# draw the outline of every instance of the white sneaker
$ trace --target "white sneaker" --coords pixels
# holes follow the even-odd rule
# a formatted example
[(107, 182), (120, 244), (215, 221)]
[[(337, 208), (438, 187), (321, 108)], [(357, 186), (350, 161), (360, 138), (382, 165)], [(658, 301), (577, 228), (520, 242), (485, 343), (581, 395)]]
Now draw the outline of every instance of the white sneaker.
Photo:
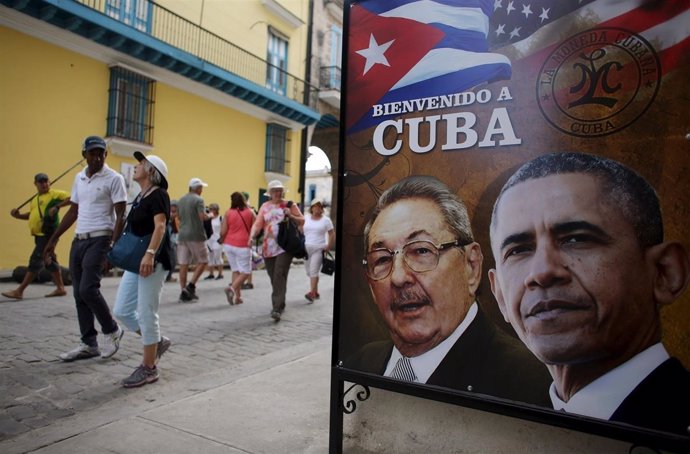
[(83, 343), (80, 343), (78, 347), (65, 353), (60, 354), (59, 358), (65, 362), (69, 362), (82, 359), (86, 359), (94, 357), (99, 355), (99, 348), (90, 346)]
[(109, 334), (104, 334), (104, 341), (103, 346), (101, 349), (101, 358), (109, 358), (113, 356), (119, 349), (120, 341), (124, 335), (124, 331), (119, 326), (116, 332)]

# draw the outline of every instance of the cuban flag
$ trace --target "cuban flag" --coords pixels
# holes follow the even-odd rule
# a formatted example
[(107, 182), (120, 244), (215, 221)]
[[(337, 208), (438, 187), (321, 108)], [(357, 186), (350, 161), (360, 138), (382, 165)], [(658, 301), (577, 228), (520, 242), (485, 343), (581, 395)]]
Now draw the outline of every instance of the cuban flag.
[(373, 0), (354, 4), (351, 8), (348, 65), (348, 96), (346, 126), (349, 133), (362, 130), (385, 120), (386, 116), (373, 116), (373, 105), (463, 92), (485, 82), (511, 78), (511, 62), (506, 56), (489, 52), (488, 41), (490, 18), (494, 8), (494, 0)]

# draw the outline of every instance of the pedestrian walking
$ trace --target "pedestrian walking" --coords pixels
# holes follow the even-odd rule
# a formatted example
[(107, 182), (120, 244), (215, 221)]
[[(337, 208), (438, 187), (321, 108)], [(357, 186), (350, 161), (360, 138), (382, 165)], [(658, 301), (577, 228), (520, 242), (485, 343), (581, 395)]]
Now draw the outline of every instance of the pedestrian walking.
[(28, 220), (29, 230), (34, 239), (34, 248), (30, 256), (27, 271), (21, 283), (16, 289), (6, 292), (2, 292), (2, 296), (9, 298), (21, 300), (25, 289), (44, 268), (49, 271), (56, 286), (55, 290), (45, 295), (45, 297), (54, 297), (66, 295), (60, 267), (55, 254), (50, 257), (50, 264), (46, 265), (43, 258), (43, 250), (50, 236), (59, 222), (58, 213), (59, 208), (70, 205), (69, 192), (52, 188), (47, 174), (38, 172), (33, 180), (38, 193), (30, 201), (29, 211), (22, 214), (18, 208), (12, 209), (10, 213), (13, 218), (24, 220)]
[(285, 299), (287, 279), (293, 256), (278, 245), (277, 239), (279, 224), (286, 216), (293, 220), (299, 227), (303, 224), (304, 218), (298, 206), (293, 203), (289, 204), (283, 199), (285, 186), (278, 180), (271, 180), (268, 185), (269, 200), (261, 205), (258, 214), (250, 232), (250, 236), (247, 244), (249, 247), (259, 231), (263, 231), (263, 254), (266, 270), (269, 276), (272, 287), (272, 309), (271, 316), (276, 322), (280, 321), (281, 316), (285, 309)]
[(127, 329), (140, 335), (143, 343), (143, 357), (142, 362), (131, 375), (121, 382), (125, 388), (139, 387), (157, 381), (159, 377), (157, 362), (171, 344), (171, 340), (161, 335), (158, 313), (164, 278), (173, 264), (167, 225), (170, 218), (170, 200), (167, 192), (168, 184), (168, 169), (164, 161), (156, 155), (145, 156), (137, 150), (133, 155), (139, 162), (134, 171), (133, 180), (139, 184), (141, 191), (133, 203), (127, 218), (128, 229), (136, 236), (141, 237), (151, 236), (146, 252), (141, 260), (138, 273), (124, 271), (117, 293), (114, 311), (116, 317)]
[[(256, 244), (256, 253), (252, 251), (252, 268), (249, 274), (241, 288), (243, 290), (254, 289), (253, 280), (253, 275), (252, 273), (256, 266), (255, 259), (260, 259), (262, 268), (263, 266), (263, 258), (258, 253), (259, 244), (259, 239), (257, 239)], [(242, 194), (245, 200), (247, 206), (256, 216), (257, 211), (250, 202), (250, 196), (248, 192), (244, 191), (243, 190)]]
[(305, 262), (306, 273), (309, 278), (310, 284), (310, 290), (305, 294), (305, 298), (311, 303), (320, 298), (318, 290), (319, 275), (323, 261), (323, 254), (329, 251), (333, 248), (335, 240), (335, 231), (331, 219), (324, 215), (323, 205), (319, 200), (315, 199), (311, 202), (309, 210), (310, 214), (306, 216), (303, 229), (305, 237), (305, 246), (308, 256)]
[(246, 280), (250, 276), (252, 267), (252, 252), (249, 238), (251, 229), (255, 219), (255, 213), (247, 206), (244, 196), (239, 192), (234, 192), (231, 196), (231, 206), (225, 214), (221, 228), (220, 236), (232, 273), (232, 279), (230, 283), (225, 289), (226, 297), (229, 304), (241, 304), (243, 301), (241, 297), (241, 291)]
[[(191, 178), (188, 185), (189, 192), (178, 201), (178, 209), (180, 221), (180, 228), (178, 236), (177, 255), (179, 267), (179, 280), (181, 289), (180, 302), (195, 302), (198, 298), (196, 291), (196, 284), (204, 271), (208, 262), (208, 249), (206, 243), (207, 238), (203, 223), (207, 220), (208, 216), (205, 211), (204, 201), (201, 195), (204, 187), (209, 186), (199, 178)], [(196, 264), (190, 283), (187, 282), (189, 264), (193, 262)]]
[(220, 241), (221, 235), (221, 227), (222, 217), (219, 212), (220, 209), (218, 203), (211, 203), (208, 207), (208, 215), (210, 219), (212, 233), (206, 242), (209, 250), (209, 259), (208, 268), (209, 274), (204, 278), (207, 280), (223, 280), (223, 267), (224, 263), (223, 258), (223, 248)]
[(169, 221), (170, 231), (170, 244), (172, 252), (172, 265), (166, 277), (166, 282), (175, 282), (178, 280), (172, 276), (177, 266), (177, 242), (179, 230), (179, 221), (178, 204), (177, 200), (170, 200), (170, 217)]
[[(69, 209), (46, 245), (43, 256), (47, 263), (51, 263), (55, 247), (62, 234), (76, 222), (76, 229), (70, 252), (70, 269), (81, 337), (81, 343), (75, 349), (59, 355), (63, 361), (71, 361), (99, 356), (109, 358), (117, 352), (124, 332), (113, 318), (109, 307), (99, 289), (107, 252), (122, 232), (127, 196), (124, 179), (120, 174), (109, 168), (105, 162), (107, 155), (106, 143), (102, 137), (90, 136), (85, 139), (82, 149), (82, 154), (88, 165), (76, 175), (71, 192)], [(95, 327), (95, 320), (99, 322), (105, 338), (100, 350), (98, 342), (98, 333)]]

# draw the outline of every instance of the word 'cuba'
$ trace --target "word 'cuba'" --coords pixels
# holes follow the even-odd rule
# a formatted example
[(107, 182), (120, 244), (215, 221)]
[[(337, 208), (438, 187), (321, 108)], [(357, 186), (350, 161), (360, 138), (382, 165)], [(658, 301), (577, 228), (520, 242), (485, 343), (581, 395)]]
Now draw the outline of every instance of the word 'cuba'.
[[(499, 146), (520, 145), (523, 141), (515, 135), (514, 129), (506, 108), (494, 108), (487, 124), (481, 142), (476, 130), (477, 118), (473, 112), (461, 112), (430, 116), (382, 121), (376, 128), (373, 137), (373, 144), (377, 153), (384, 156), (392, 156), (401, 150), (406, 134), (408, 147), (414, 153), (426, 153), (435, 149), (437, 142), (437, 129), (441, 123), (445, 123), (445, 138), (440, 150), (447, 151), (471, 148), (477, 145), (481, 148)], [(391, 147), (387, 147), (384, 139), (390, 127), (397, 133), (397, 138)], [(429, 138), (427, 144), (420, 144), (420, 128), (428, 124)], [(500, 140), (496, 140), (496, 136), (501, 136)]]

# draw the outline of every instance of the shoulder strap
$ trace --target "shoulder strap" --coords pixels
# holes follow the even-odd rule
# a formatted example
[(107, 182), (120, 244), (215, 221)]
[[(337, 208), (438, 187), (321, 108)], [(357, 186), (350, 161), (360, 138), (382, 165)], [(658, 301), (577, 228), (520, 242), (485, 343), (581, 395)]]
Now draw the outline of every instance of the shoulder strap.
[(237, 208), (238, 214), (238, 215), (242, 221), (245, 226), (246, 229), (249, 234), (250, 230), (249, 227), (248, 227), (246, 222), (243, 217), (239, 208)]

